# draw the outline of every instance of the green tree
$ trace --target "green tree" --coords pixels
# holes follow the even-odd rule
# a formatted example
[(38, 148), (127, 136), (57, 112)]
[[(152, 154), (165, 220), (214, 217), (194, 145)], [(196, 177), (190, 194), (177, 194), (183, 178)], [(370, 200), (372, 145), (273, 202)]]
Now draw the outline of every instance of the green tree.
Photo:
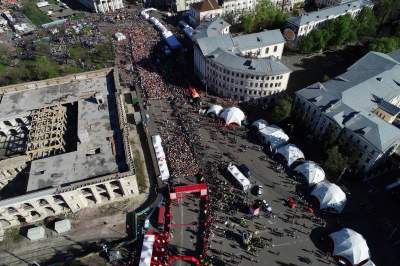
[(334, 177), (338, 177), (343, 170), (343, 169), (347, 167), (348, 164), (347, 159), (339, 150), (339, 146), (333, 146), (326, 151), (326, 158), (323, 163), (323, 166), (325, 170), (330, 176)]
[(281, 27), (286, 20), (288, 15), (280, 10), (276, 5), (272, 4), (270, 0), (262, 0), (257, 3), (256, 8), (254, 12), (246, 12), (239, 18), (241, 27), (245, 32), (249, 33), (258, 31), (262, 30), (266, 28), (277, 28)]
[(377, 18), (380, 18), (379, 24), (382, 25), (391, 21), (398, 19), (396, 16), (399, 14), (400, 10), (400, 1), (396, 0), (377, 0), (376, 3), (375, 7), (377, 15)]
[(285, 97), (280, 98), (274, 107), (269, 115), (269, 119), (268, 120), (272, 123), (278, 123), (289, 117), (291, 113), (292, 107), (292, 100), (293, 99), (288, 96), (283, 96)]
[(377, 28), (378, 24), (377, 18), (376, 18), (372, 9), (370, 8), (363, 8), (357, 17), (357, 23), (358, 21), (357, 28), (357, 35), (360, 37), (372, 37), (376, 35)]
[(0, 43), (0, 65), (9, 65), (11, 62), (12, 58), (12, 54), (9, 48), (5, 45)]
[(369, 47), (368, 47), (370, 51), (375, 51), (384, 53), (388, 53), (400, 48), (400, 38), (396, 37), (383, 37), (375, 40), (371, 43), (370, 43)]

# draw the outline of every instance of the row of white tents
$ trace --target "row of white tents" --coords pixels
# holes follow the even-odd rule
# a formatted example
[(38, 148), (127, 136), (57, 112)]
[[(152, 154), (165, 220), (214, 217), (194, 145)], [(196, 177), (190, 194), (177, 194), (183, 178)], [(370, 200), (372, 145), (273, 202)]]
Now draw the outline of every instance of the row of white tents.
[(253, 128), (257, 129), (259, 137), (260, 137), (264, 144), (268, 146), (275, 156), (279, 154), (285, 158), (288, 167), (290, 167), (296, 162), (300, 162), (294, 167), (293, 171), (299, 174), (302, 178), (303, 182), (310, 186), (314, 186), (311, 195), (318, 199), (320, 209), (340, 213), (344, 209), (346, 202), (346, 194), (336, 185), (326, 181), (324, 170), (316, 163), (312, 161), (304, 161), (305, 159), (304, 153), (296, 146), (288, 143), (289, 137), (281, 128), (275, 125), (269, 125), (265, 120), (259, 119), (252, 123)]
[[(302, 161), (294, 167), (293, 171), (301, 175), (303, 182), (310, 186), (313, 186), (311, 193), (319, 202), (319, 209), (341, 213), (345, 207), (347, 199), (346, 195), (340, 187), (327, 181), (324, 170), (316, 163), (312, 161)], [(370, 256), (368, 245), (362, 235), (348, 228), (330, 234), (334, 247), (333, 254), (337, 259), (345, 264), (357, 265), (361, 263), (368, 262), (362, 265), (374, 266), (373, 262), (369, 260)], [(278, 154), (284, 157), (288, 167), (291, 167), (295, 162), (306, 159), (303, 153), (299, 148), (292, 144), (288, 144), (289, 136), (279, 127), (275, 125), (269, 125), (265, 120), (259, 119), (250, 125), (257, 130), (259, 136), (263, 143), (268, 146), (274, 155)]]

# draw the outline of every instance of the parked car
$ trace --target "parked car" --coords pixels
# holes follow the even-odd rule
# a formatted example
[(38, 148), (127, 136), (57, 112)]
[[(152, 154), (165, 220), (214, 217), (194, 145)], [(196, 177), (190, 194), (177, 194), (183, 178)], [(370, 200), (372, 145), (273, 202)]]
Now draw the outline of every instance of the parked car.
[(238, 168), (248, 179), (251, 175), (250, 169), (244, 164), (240, 164), (242, 165), (238, 166)]
[(253, 190), (254, 194), (259, 196), (263, 194), (263, 187), (260, 185), (255, 185), (253, 188)]

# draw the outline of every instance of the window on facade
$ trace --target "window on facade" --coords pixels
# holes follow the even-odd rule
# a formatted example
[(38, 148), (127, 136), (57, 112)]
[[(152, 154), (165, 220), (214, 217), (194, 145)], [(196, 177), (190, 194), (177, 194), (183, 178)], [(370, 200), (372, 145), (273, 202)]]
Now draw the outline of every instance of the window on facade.
[(259, 80), (259, 76), (256, 76), (256, 80)]
[(266, 78), (267, 82), (270, 78), (268, 75)]
[(272, 75), (271, 80), (274, 80), (275, 77), (273, 76)]
[(250, 81), (250, 87), (254, 86), (253, 85), (252, 81), (251, 83)]
[(278, 51), (277, 50), (277, 46), (274, 46), (274, 52)]
[(241, 78), (244, 78), (244, 74), (241, 74)]
[(255, 83), (255, 87), (258, 87), (258, 83)]
[(243, 85), (243, 81), (240, 81), (240, 85)]
[(270, 83), (270, 88), (274, 87), (273, 86), (273, 83)]
[(265, 48), (265, 53), (268, 54), (269, 52), (269, 47)]
[(260, 82), (260, 86), (262, 89), (264, 84), (262, 82), (261, 84)]

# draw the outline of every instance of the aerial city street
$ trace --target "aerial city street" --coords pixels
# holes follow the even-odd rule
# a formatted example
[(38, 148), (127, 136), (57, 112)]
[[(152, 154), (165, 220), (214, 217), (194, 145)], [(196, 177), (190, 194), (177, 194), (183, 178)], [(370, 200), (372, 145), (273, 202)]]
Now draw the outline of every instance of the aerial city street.
[(400, 192), (400, 0), (20, 0), (2, 0), (0, 4), (0, 266), (35, 265), (100, 265), (131, 266), (237, 265), (300, 266), (304, 265), (383, 266), (400, 265), (400, 216), (397, 210)]

